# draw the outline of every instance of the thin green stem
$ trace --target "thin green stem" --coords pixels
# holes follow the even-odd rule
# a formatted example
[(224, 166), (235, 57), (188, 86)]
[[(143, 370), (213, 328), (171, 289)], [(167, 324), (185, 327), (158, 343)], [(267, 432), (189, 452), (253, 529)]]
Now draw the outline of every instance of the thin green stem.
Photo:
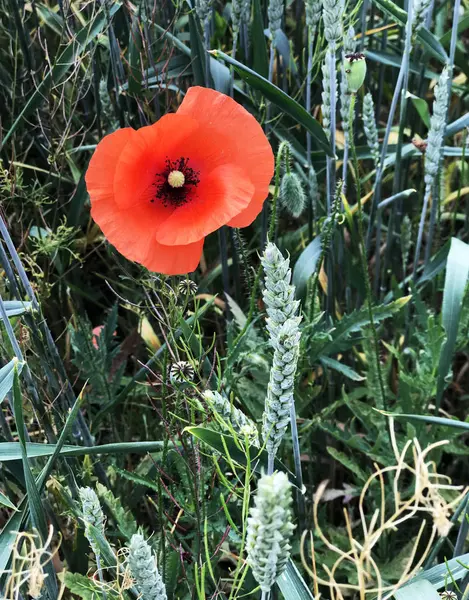
[[(277, 203), (280, 187), (280, 179), (282, 159), (284, 152), (289, 152), (288, 147), (288, 142), (282, 142), (279, 147), (276, 160), (275, 179), (275, 187), (272, 202), (272, 207), (268, 235), (269, 239), (273, 239), (275, 235), (277, 212)], [(236, 338), (233, 344), (233, 352), (245, 334), (253, 319), (255, 310), (258, 290), (262, 272), (262, 265), (259, 265), (256, 274), (250, 298), (250, 306), (246, 321), (243, 328)]]
[(365, 286), (366, 300), (375, 353), (376, 366), (381, 396), (381, 404), (384, 410), (387, 406), (385, 391), (379, 355), (379, 341), (373, 315), (373, 303), (371, 286), (369, 278), (365, 247), (365, 238), (363, 218), (363, 212), (361, 204), (361, 187), (359, 171), (359, 166), (354, 139), (354, 131), (353, 127), (354, 123), (354, 112), (356, 95), (352, 95), (350, 107), (350, 115), (349, 119), (350, 125), (350, 145), (355, 173), (357, 196), (358, 221), (359, 249), (361, 267)]

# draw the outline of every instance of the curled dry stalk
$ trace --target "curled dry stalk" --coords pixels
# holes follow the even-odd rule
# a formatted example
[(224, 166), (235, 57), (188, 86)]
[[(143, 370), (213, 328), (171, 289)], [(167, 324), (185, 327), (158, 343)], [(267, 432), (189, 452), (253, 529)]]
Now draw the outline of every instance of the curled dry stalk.
[[(22, 598), (21, 590), (26, 591), (33, 598), (40, 598), (46, 575), (44, 568), (53, 559), (58, 550), (58, 546), (53, 552), (50, 548), (54, 532), (53, 527), (50, 526), (47, 539), (41, 545), (41, 539), (38, 534), (26, 532), (22, 532), (18, 533), (13, 543), (11, 568), (7, 571), (10, 575), (6, 582), (5, 597), (14, 600)], [(58, 599), (62, 598), (63, 590), (63, 586), (59, 593)]]
[[(387, 600), (419, 570), (430, 552), (436, 535), (446, 536), (452, 524), (449, 517), (467, 493), (469, 488), (452, 485), (450, 478), (437, 472), (436, 463), (428, 458), (431, 451), (448, 444), (447, 440), (438, 441), (422, 449), (417, 438), (407, 441), (402, 451), (398, 450), (392, 418), (390, 420), (391, 445), (397, 464), (381, 468), (375, 464), (375, 471), (364, 484), (359, 499), (359, 519), (352, 524), (348, 510), (344, 507), (344, 521), (350, 545), (350, 550), (341, 549), (327, 538), (319, 522), (318, 507), (327, 486), (327, 481), (322, 482), (314, 496), (313, 519), (316, 536), (337, 558), (332, 568), (321, 564), (324, 574), (319, 574), (315, 554), (313, 534), (307, 531), (303, 532), (301, 540), (301, 554), (303, 565), (314, 582), (315, 596), (318, 596), (319, 585), (329, 587), (332, 600), (342, 600), (351, 593), (358, 593), (361, 600), (371, 597), (381, 600)], [(385, 586), (374, 551), (383, 535), (397, 535), (401, 528), (406, 527), (406, 523), (421, 514), (429, 515), (432, 522), (431, 529), (428, 533), (428, 519), (423, 518), (397, 583)], [(356, 570), (358, 584), (338, 580), (338, 569), (350, 562)], [(375, 481), (379, 486), (379, 507), (370, 515), (367, 511), (367, 498)], [(308, 538), (311, 546), (311, 560), (306, 559), (306, 550)], [(425, 533), (427, 539), (425, 548), (416, 554)], [(452, 501), (446, 500), (447, 493), (458, 493)], [(389, 499), (390, 494), (392, 499), (392, 508)]]

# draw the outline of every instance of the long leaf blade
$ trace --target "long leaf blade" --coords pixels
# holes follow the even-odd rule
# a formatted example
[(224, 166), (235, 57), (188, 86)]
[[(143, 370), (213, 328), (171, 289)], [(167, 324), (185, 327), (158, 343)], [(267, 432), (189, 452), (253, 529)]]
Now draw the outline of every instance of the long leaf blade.
[(297, 102), (279, 88), (257, 73), (231, 57), (218, 50), (211, 51), (214, 56), (222, 59), (233, 66), (241, 78), (245, 81), (253, 88), (263, 93), (266, 98), (310, 132), (312, 137), (320, 148), (329, 156), (333, 157), (331, 146), (320, 124)]
[(469, 246), (457, 238), (452, 238), (450, 249), (448, 256), (443, 296), (442, 317), (442, 323), (446, 331), (447, 339), (442, 349), (438, 368), (436, 401), (437, 407), (440, 404), (445, 386), (445, 381), (451, 366), (452, 358), (455, 348), (461, 311), (467, 279), (469, 274)]

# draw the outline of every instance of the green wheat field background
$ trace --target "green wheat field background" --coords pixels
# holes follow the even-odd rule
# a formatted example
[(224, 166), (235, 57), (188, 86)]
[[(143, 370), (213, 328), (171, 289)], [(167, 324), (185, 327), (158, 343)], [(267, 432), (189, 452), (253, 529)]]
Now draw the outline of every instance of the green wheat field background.
[[(469, 112), (469, 1), (459, 0), (0, 0), (0, 599), (5, 600), (258, 599), (267, 600), (469, 600)], [(199, 116), (216, 129), (201, 129), (188, 163), (169, 164), (155, 198), (190, 212), (206, 238), (200, 261), (192, 272), (161, 273), (132, 252), (153, 222), (142, 218), (135, 234), (122, 223), (116, 228), (131, 241), (116, 248), (110, 228), (96, 216), (96, 185), (86, 175), (90, 161), (101, 154), (103, 183), (109, 175), (114, 142), (95, 151), (101, 139), (118, 140), (122, 128), (158, 127), (186, 101), (199, 110), (198, 97), (215, 98), (241, 116), (236, 124), (219, 105)], [(190, 202), (204, 175), (187, 169), (209, 147), (246, 169), (212, 184), (218, 195), (202, 220)], [(228, 216), (234, 201), (245, 202), (251, 179), (263, 177), (263, 204), (245, 227), (227, 217), (208, 228), (223, 199)], [(243, 122), (254, 128), (265, 149), (252, 161)], [(186, 264), (197, 259), (183, 243), (173, 252)], [(181, 132), (176, 126), (161, 142), (161, 153)], [(111, 196), (135, 191), (115, 185)], [(166, 235), (185, 237), (176, 224)], [(113, 176), (128, 176), (120, 161)]]

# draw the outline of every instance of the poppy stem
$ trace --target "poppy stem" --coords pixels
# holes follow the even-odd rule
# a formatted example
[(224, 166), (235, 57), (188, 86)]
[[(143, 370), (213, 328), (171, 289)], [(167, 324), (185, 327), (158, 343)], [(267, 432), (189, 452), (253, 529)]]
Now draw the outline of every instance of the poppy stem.
[(364, 282), (366, 295), (366, 301), (375, 356), (375, 364), (381, 398), (377, 399), (378, 408), (386, 410), (387, 406), (386, 395), (381, 365), (379, 349), (379, 342), (373, 312), (373, 300), (366, 255), (365, 236), (363, 217), (363, 211), (361, 201), (361, 185), (358, 159), (354, 139), (354, 117), (356, 94), (352, 94), (351, 100), (349, 121), (350, 125), (350, 146), (355, 174), (357, 197), (357, 205), (358, 245), (362, 274)]

